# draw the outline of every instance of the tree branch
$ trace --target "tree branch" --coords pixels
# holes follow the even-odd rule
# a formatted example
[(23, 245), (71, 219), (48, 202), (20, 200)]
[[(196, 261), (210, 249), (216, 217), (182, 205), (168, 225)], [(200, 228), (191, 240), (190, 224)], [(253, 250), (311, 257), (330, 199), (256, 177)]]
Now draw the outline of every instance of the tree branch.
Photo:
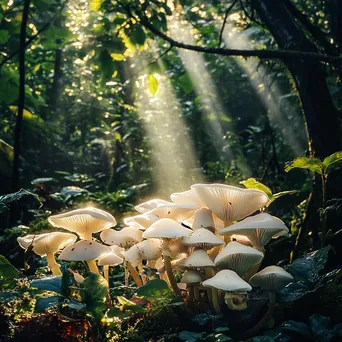
[(182, 49), (204, 53), (227, 56), (257, 57), (261, 59), (279, 59), (283, 60), (288, 59), (293, 59), (314, 60), (328, 63), (336, 65), (342, 65), (342, 56), (333, 56), (311, 52), (296, 51), (288, 50), (271, 50), (267, 49), (259, 50), (245, 50), (221, 48), (210, 48), (194, 45), (186, 44), (175, 40), (166, 34), (160, 31), (149, 22), (148, 18), (144, 15), (137, 17), (133, 14), (130, 7), (123, 4), (119, 1), (117, 1), (126, 12), (128, 16), (137, 21), (144, 27), (160, 38), (166, 41), (173, 46)]
[(218, 47), (220, 47), (222, 43), (223, 34), (227, 19), (230, 12), (236, 4), (238, 1), (239, 0), (235, 0), (227, 9), (225, 13), (223, 23), (221, 29), (219, 38), (219, 42)]
[[(33, 41), (43, 32), (50, 27), (50, 26), (54, 21), (60, 14), (64, 8), (68, 1), (69, 0), (64, 1), (64, 2), (60, 8), (49, 21), (44, 24), (37, 32), (37, 33), (32, 36), (26, 40), (25, 45), (25, 49), (29, 46), (30, 46)], [(15, 56), (19, 53), (20, 50), (20, 46), (18, 49), (14, 51), (0, 62), (0, 68)]]

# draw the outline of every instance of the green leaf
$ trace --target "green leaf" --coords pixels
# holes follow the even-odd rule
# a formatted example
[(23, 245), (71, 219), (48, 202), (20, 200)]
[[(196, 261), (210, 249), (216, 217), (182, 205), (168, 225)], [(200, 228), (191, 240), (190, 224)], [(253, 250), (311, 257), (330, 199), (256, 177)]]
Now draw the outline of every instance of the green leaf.
[(180, 86), (184, 91), (187, 95), (188, 94), (192, 93), (193, 89), (193, 84), (191, 79), (188, 73), (186, 73), (179, 77), (178, 76), (178, 81)]
[(150, 74), (148, 78), (148, 88), (150, 92), (154, 97), (158, 89), (159, 85), (157, 80), (153, 74)]
[(19, 201), (20, 200), (25, 196), (31, 196), (39, 202), (39, 204), (41, 204), (40, 200), (38, 196), (24, 189), (22, 189), (17, 192), (1, 196), (0, 197), (0, 212), (1, 212), (7, 209), (7, 205), (13, 202)]
[(301, 322), (297, 322), (292, 320), (288, 320), (290, 321), (287, 321), (282, 324), (282, 328), (287, 331), (295, 332), (296, 333), (310, 338), (311, 337), (311, 333), (310, 329), (307, 324)]
[(295, 168), (307, 169), (322, 175), (322, 171), (325, 169), (325, 165), (318, 158), (306, 157), (299, 157), (297, 158), (291, 162), (286, 163), (285, 169), (286, 173)]
[(39, 298), (36, 300), (35, 309), (36, 312), (43, 312), (48, 308), (54, 307), (57, 306), (63, 302), (64, 298), (60, 296), (53, 296), (51, 297), (43, 298)]
[(103, 1), (104, 0), (90, 0), (89, 2), (89, 6), (91, 10), (95, 12), (99, 11), (102, 5)]
[(9, 280), (18, 278), (19, 276), (19, 271), (2, 255), (0, 255), (0, 278), (1, 282), (5, 280)]
[(335, 152), (335, 153), (327, 157), (323, 160), (323, 163), (325, 166), (327, 174), (338, 169), (342, 167), (342, 151), (338, 151), (340, 152)]
[(250, 178), (248, 179), (239, 183), (242, 184), (247, 188), (252, 188), (264, 191), (271, 200), (273, 197), (273, 195), (271, 189), (265, 185), (259, 182), (254, 178)]
[(64, 294), (62, 292), (62, 277), (60, 276), (52, 276), (54, 277), (49, 277), (38, 279), (33, 280), (31, 283), (31, 287), (33, 288), (37, 288), (43, 290), (55, 292), (60, 294)]
[(164, 280), (156, 279), (149, 281), (146, 285), (145, 285), (141, 287), (137, 290), (137, 296), (142, 297), (143, 297), (149, 300), (154, 301), (162, 299), (171, 300), (174, 296), (172, 292), (169, 288), (167, 284)]
[(140, 306), (122, 296), (118, 296), (117, 299), (119, 302), (124, 308), (125, 309), (129, 310), (133, 312), (145, 312), (146, 310)]
[(125, 311), (118, 307), (112, 307), (107, 313), (107, 317), (110, 318), (117, 317), (121, 319), (124, 318), (131, 316), (131, 313), (127, 311)]
[(1, 29), (0, 30), (0, 44), (4, 44), (7, 43), (9, 36), (9, 34), (7, 30)]
[(87, 308), (92, 315), (96, 318), (100, 318), (104, 315), (106, 308), (105, 302), (108, 289), (108, 284), (106, 280), (101, 276), (97, 274), (91, 273), (84, 281), (82, 284), (81, 296), (82, 300), (87, 306)]
[(179, 333), (178, 338), (182, 341), (192, 342), (196, 342), (201, 340), (201, 338), (205, 336), (205, 333), (199, 333), (187, 331), (181, 331), (183, 332)]
[(135, 24), (131, 29), (129, 39), (132, 44), (137, 45), (143, 46), (145, 42), (146, 38), (146, 35), (141, 25), (139, 24)]
[(2, 291), (4, 292), (0, 292), (0, 302), (4, 303), (16, 298), (21, 297), (21, 296), (18, 292), (14, 291)]
[[(11, 177), (12, 170), (12, 166), (14, 154), (13, 147), (11, 146), (1, 139), (0, 140), (0, 175), (7, 177)], [(1, 208), (0, 211), (1, 213)]]
[(111, 79), (113, 74), (115, 70), (115, 63), (110, 55), (107, 50), (102, 50), (99, 56), (99, 60), (101, 72), (103, 73), (105, 81), (106, 80)]

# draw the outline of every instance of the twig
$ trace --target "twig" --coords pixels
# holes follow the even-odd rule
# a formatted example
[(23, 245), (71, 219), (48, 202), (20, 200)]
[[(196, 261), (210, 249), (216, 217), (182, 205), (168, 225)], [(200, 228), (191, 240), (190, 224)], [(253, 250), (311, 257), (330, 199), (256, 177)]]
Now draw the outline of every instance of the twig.
[(123, 8), (130, 17), (140, 22), (140, 24), (153, 33), (175, 47), (179, 48), (203, 53), (228, 56), (257, 57), (263, 59), (297, 59), (314, 60), (338, 65), (342, 65), (342, 57), (338, 57), (310, 52), (287, 50), (271, 50), (267, 49), (259, 50), (244, 50), (220, 48), (208, 48), (200, 46), (187, 44), (177, 41), (160, 31), (150, 23), (148, 19), (143, 14), (143, 17), (137, 17), (132, 14), (130, 7), (126, 6), (119, 1), (117, 1)]
[(239, 0), (235, 0), (227, 9), (225, 13), (223, 23), (221, 29), (219, 38), (219, 42), (218, 47), (220, 47), (222, 43), (223, 34), (227, 19), (230, 12), (236, 4), (238, 1)]
[[(37, 32), (37, 33), (32, 36), (26, 40), (25, 45), (25, 49), (29, 46), (30, 46), (33, 41), (43, 32), (47, 29), (49, 28), (49, 27), (63, 10), (68, 1), (69, 0), (66, 0), (52, 18), (41, 27)], [(0, 62), (0, 68), (15, 56), (19, 53), (20, 49), (19, 47), (18, 49), (14, 51), (5, 58)]]

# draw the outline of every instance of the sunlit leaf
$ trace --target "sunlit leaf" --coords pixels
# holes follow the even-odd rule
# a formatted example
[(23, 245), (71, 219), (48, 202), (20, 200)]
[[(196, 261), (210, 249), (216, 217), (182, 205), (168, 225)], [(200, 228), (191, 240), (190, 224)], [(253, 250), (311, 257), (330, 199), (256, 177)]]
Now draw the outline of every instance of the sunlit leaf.
[(131, 301), (126, 298), (122, 296), (118, 296), (117, 299), (119, 302), (124, 308), (133, 312), (144, 312), (145, 310), (145, 309)]
[(273, 195), (271, 189), (265, 185), (259, 182), (254, 178), (250, 178), (248, 179), (239, 183), (242, 184), (247, 188), (252, 188), (264, 191), (271, 200), (273, 197)]
[(342, 167), (342, 151), (339, 151), (327, 157), (323, 160), (323, 164), (325, 165), (327, 173), (329, 173), (333, 171)]
[(158, 90), (159, 85), (157, 80), (153, 74), (150, 74), (148, 78), (148, 88), (150, 92), (154, 97), (155, 95)]
[(145, 285), (141, 287), (137, 290), (137, 296), (142, 297), (143, 297), (149, 300), (168, 299), (172, 299), (174, 296), (172, 292), (169, 288), (167, 284), (164, 280), (156, 279), (155, 279), (149, 282)]
[[(11, 287), (15, 284), (10, 280), (13, 280), (19, 277), (19, 272), (4, 256), (0, 255), (0, 287)], [(10, 282), (8, 283), (9, 280)]]
[(295, 168), (298, 168), (310, 170), (319, 174), (322, 174), (322, 170), (323, 170), (325, 166), (318, 158), (306, 157), (299, 157), (294, 160), (290, 162), (286, 163), (285, 169), (286, 173)]
[(91, 10), (95, 12), (99, 11), (103, 2), (103, 0), (89, 0), (89, 6)]

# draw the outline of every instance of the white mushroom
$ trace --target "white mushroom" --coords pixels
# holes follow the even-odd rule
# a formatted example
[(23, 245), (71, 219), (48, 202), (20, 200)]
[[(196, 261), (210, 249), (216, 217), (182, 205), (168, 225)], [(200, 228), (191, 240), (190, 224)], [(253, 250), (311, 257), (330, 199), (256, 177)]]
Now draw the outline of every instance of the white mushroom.
[(183, 242), (184, 244), (192, 247), (199, 248), (205, 250), (207, 250), (211, 249), (216, 246), (221, 246), (225, 244), (223, 240), (211, 232), (211, 231), (204, 228), (201, 228), (196, 230), (191, 234), (189, 236), (183, 237)]
[(171, 201), (177, 204), (192, 204), (201, 207), (205, 205), (203, 202), (194, 190), (190, 189), (191, 190), (183, 191), (185, 192), (174, 193), (170, 195)]
[(289, 231), (285, 225), (283, 221), (276, 217), (270, 215), (266, 213), (262, 213), (257, 215), (249, 217), (241, 221), (230, 226), (220, 230), (219, 235), (230, 236), (234, 234), (245, 235), (250, 241), (254, 247), (263, 252), (265, 246), (272, 238), (287, 234)]
[(87, 240), (92, 240), (92, 234), (107, 229), (116, 225), (116, 221), (114, 217), (110, 214), (100, 209), (89, 207), (88, 208), (78, 209), (68, 212), (61, 214), (51, 216), (47, 219), (53, 226), (62, 228), (77, 233), (82, 239)]
[(126, 227), (118, 231), (111, 229), (105, 230), (101, 232), (100, 237), (102, 241), (106, 244), (111, 245), (120, 245), (126, 248), (130, 246), (134, 243), (136, 243), (142, 241), (142, 231), (138, 229), (131, 227)]
[(56, 262), (54, 257), (54, 253), (73, 243), (77, 240), (77, 236), (74, 234), (59, 232), (52, 232), (36, 235), (29, 235), (22, 237), (18, 237), (17, 241), (22, 248), (26, 249), (30, 246), (32, 246), (34, 252), (38, 255), (42, 256), (46, 256), (49, 267), (54, 275), (61, 275), (60, 266)]
[(165, 205), (171, 204), (171, 202), (163, 200), (158, 198), (159, 199), (152, 199), (142, 203), (134, 207), (136, 211), (137, 211), (140, 213), (145, 213), (159, 206), (160, 205), (167, 204)]

